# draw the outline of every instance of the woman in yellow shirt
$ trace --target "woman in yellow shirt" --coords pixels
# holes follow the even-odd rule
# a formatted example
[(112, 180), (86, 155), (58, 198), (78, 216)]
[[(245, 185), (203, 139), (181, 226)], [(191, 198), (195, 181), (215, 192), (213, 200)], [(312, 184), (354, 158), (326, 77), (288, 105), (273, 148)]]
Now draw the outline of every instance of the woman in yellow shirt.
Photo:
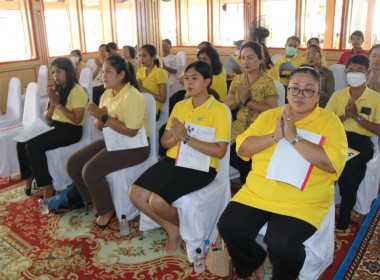
[[(243, 187), (233, 198), (220, 218), (218, 225), (221, 234), (228, 245), (228, 250), (239, 276), (243, 278), (252, 275), (259, 279), (263, 279), (264, 275), (263, 263), (267, 254), (254, 240), (264, 224), (268, 222), (265, 239), (268, 246), (268, 254), (273, 267), (273, 279), (296, 279), (303, 265), (306, 255), (303, 242), (313, 235), (320, 226), (333, 200), (334, 194), (334, 181), (338, 179), (344, 167), (347, 155), (347, 142), (343, 126), (334, 114), (318, 107), (319, 91), (319, 72), (310, 67), (300, 67), (292, 72), (289, 79), (288, 94), (289, 105), (264, 112), (257, 119), (244, 133), (238, 136), (236, 149), (240, 157), (245, 160), (252, 159), (252, 168)], [(282, 177), (277, 180), (267, 178), (267, 171), (270, 162), (278, 168), (287, 168), (290, 175), (294, 178), (307, 176), (294, 171), (287, 158), (282, 158), (281, 162), (271, 162), (274, 153), (278, 153), (277, 148), (298, 154), (305, 160), (304, 165), (306, 169), (313, 167), (303, 189), (296, 187)], [(301, 135), (309, 139), (306, 132), (312, 132), (324, 140), (317, 144), (305, 139)]]
[(157, 52), (156, 48), (152, 45), (147, 44), (140, 47), (139, 60), (143, 67), (142, 67), (137, 71), (136, 76), (139, 91), (151, 94), (155, 98), (156, 102), (156, 118), (158, 121), (160, 114), (161, 108), (161, 104), (165, 102), (167, 94), (167, 77), (165, 71), (159, 67), (159, 60), (157, 57)]
[(30, 140), (24, 143), (17, 143), (17, 152), (20, 168), (21, 178), (26, 180), (25, 194), (30, 197), (31, 191), (31, 184), (34, 176), (39, 187), (44, 187), (44, 199), (48, 198), (53, 195), (54, 191), (52, 183), (52, 179), (48, 170), (48, 165), (45, 153), (46, 151), (73, 144), (77, 142), (81, 139), (85, 112), (88, 100), (88, 95), (78, 83), (73, 65), (68, 58), (61, 57), (53, 60), (51, 68), (55, 86), (54, 89), (49, 87), (48, 96), (49, 100), (44, 115), (54, 129)]
[[(191, 98), (176, 103), (161, 141), (162, 145), (168, 149), (167, 157), (155, 164), (139, 177), (129, 190), (130, 198), (133, 204), (167, 231), (168, 237), (165, 251), (169, 253), (176, 250), (177, 242), (180, 237), (179, 228), (179, 221), (177, 209), (171, 205), (175, 201), (182, 196), (207, 186), (216, 176), (218, 168), (218, 160), (224, 157), (229, 142), (230, 122), (227, 109), (210, 94), (208, 90), (212, 78), (210, 66), (206, 63), (198, 61), (187, 66), (185, 73), (185, 86)], [(208, 172), (182, 167), (175, 164), (180, 145), (187, 145), (191, 148), (210, 157), (209, 168)], [(215, 128), (214, 142), (206, 142), (190, 136), (184, 125), (184, 121), (211, 128)]]
[[(96, 223), (100, 228), (105, 228), (112, 219), (115, 212), (109, 186), (104, 176), (115, 171), (136, 165), (144, 161), (148, 158), (150, 151), (149, 146), (139, 148), (114, 151), (107, 151), (106, 145), (103, 138), (90, 144), (72, 155), (67, 161), (66, 165), (68, 173), (75, 184), (85, 203), (93, 202), (95, 214), (98, 215)], [(107, 58), (103, 66), (103, 79), (106, 90), (102, 96), (100, 102), (100, 107), (93, 103), (89, 103), (88, 108), (89, 113), (95, 118), (94, 123), (96, 127), (100, 130), (105, 126), (121, 134), (133, 137), (137, 134), (140, 128), (144, 126), (147, 136), (149, 136), (149, 130), (145, 110), (145, 99), (136, 88), (137, 84), (135, 78), (133, 65), (120, 56), (112, 56)]]

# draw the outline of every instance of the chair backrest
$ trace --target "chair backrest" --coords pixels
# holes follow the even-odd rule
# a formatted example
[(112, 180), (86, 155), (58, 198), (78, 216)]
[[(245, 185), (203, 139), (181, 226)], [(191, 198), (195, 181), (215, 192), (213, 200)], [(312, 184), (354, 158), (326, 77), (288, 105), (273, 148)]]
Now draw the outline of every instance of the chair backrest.
[(96, 62), (95, 59), (89, 59), (86, 64), (86, 66), (90, 68), (92, 71), (94, 70), (96, 66)]
[(282, 54), (276, 54), (272, 56), (271, 59), (274, 64), (274, 62), (275, 60), (283, 56)]
[(48, 67), (45, 65), (41, 65), (39, 68), (38, 76), (37, 81), (38, 86), (40, 95), (40, 97), (45, 97), (47, 96), (48, 78)]
[(83, 68), (80, 74), (79, 83), (82, 87), (87, 89), (87, 92), (89, 96), (89, 102), (93, 102), (93, 92), (92, 81), (93, 83), (92, 75), (92, 71), (90, 68), (86, 67), (84, 68)]
[(278, 105), (279, 107), (285, 105), (285, 97), (286, 95), (284, 86), (280, 81), (276, 80), (275, 82), (279, 92), (279, 98)]
[(33, 82), (30, 82), (27, 87), (25, 99), (23, 116), (22, 121), (22, 125), (27, 126), (31, 125), (38, 117), (39, 119), (40, 111), (40, 96), (38, 91), (38, 87), (37, 83)]
[(186, 52), (182, 51), (178, 51), (176, 55), (179, 60), (180, 58), (180, 63), (182, 66), (186, 66)]
[(346, 75), (345, 70), (345, 65), (341, 64), (334, 64), (330, 66), (330, 68), (333, 73), (335, 81), (335, 91), (337, 91), (345, 88), (349, 86)]
[[(229, 181), (229, 173), (230, 155), (230, 144), (228, 144), (228, 145), (225, 156), (221, 159), (220, 159), (218, 163), (219, 167), (217, 175), (218, 179), (220, 177), (224, 177), (228, 179)], [(229, 108), (226, 104), (223, 103), (223, 104), (226, 108), (227, 109), (230, 121), (230, 138), (231, 136), (231, 131), (232, 119), (231, 112)]]
[(7, 102), (6, 115), (8, 119), (10, 118), (14, 119), (18, 118), (21, 121), (22, 104), (21, 99), (21, 82), (19, 78), (13, 77), (10, 81), (9, 83), (8, 94)]
[(152, 95), (151, 95), (147, 93), (142, 93), (143, 97), (145, 98), (146, 104), (146, 111), (148, 122), (149, 129), (150, 133), (150, 153), (149, 157), (153, 156), (157, 156), (156, 149), (157, 142), (156, 121), (156, 104), (155, 100)]

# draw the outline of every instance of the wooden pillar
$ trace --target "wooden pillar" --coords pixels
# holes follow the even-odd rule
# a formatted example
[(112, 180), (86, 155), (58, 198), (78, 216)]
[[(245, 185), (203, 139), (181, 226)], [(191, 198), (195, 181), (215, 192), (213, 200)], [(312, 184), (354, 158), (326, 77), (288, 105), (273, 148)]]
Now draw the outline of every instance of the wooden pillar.
[(161, 55), (161, 50), (162, 46), (161, 42), (160, 23), (159, 19), (160, 17), (160, 0), (136, 0), (136, 6), (137, 36), (138, 48), (145, 44), (150, 44), (155, 46), (159, 55)]
[[(245, 16), (244, 23), (244, 27), (245, 33), (244, 38), (246, 41), (250, 41), (250, 28), (251, 24), (255, 19), (257, 27), (261, 25), (262, 24), (259, 20), (257, 16), (258, 14), (256, 8), (257, 5), (256, 4), (257, 0), (248, 0), (244, 1), (244, 12)], [(262, 1), (257, 1), (260, 2)]]
[(335, 12), (336, 0), (332, 1), (326, 1), (326, 9), (325, 28), (324, 42), (323, 47), (326, 48), (333, 48), (334, 46), (334, 40), (335, 36), (334, 31), (334, 22)]
[(364, 40), (363, 49), (369, 50), (371, 48), (372, 34), (373, 23), (375, 6), (376, 6), (376, 0), (368, 0), (367, 14), (366, 21), (366, 25), (365, 29)]

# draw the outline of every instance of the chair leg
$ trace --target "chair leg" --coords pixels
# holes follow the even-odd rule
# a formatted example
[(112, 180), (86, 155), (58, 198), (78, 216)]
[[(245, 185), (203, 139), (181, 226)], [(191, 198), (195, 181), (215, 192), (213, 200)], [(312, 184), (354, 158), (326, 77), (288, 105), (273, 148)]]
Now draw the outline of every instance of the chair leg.
[(10, 182), (12, 181), (11, 176), (8, 177), (8, 178), (9, 183)]
[(360, 214), (359, 221), (359, 227), (361, 227), (363, 222), (364, 222), (365, 216), (365, 215)]
[(144, 236), (143, 235), (144, 232), (142, 231), (140, 231), (139, 240), (143, 240)]
[(230, 258), (229, 265), (229, 271), (228, 280), (233, 280), (233, 271), (234, 267), (231, 259)]
[(85, 203), (85, 215), (88, 215), (89, 213), (89, 211), (88, 207), (89, 207), (88, 203)]

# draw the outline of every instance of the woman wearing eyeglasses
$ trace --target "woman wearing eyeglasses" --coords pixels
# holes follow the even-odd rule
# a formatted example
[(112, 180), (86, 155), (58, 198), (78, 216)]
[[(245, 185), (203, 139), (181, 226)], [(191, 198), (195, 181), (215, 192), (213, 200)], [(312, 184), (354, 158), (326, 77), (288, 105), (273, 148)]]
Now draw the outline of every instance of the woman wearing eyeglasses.
[(315, 45), (311, 44), (306, 50), (305, 55), (308, 65), (314, 66), (319, 72), (321, 78), (320, 93), (319, 106), (324, 109), (329, 99), (335, 90), (335, 81), (334, 76), (332, 71), (326, 67), (322, 66), (321, 61), (323, 57), (320, 46)]
[(367, 86), (372, 89), (380, 93), (380, 44), (377, 44), (373, 46), (369, 52), (369, 56), (371, 71), (368, 78), (367, 79)]
[[(243, 187), (233, 198), (220, 218), (218, 225), (220, 233), (228, 245), (228, 250), (239, 276), (243, 278), (251, 276), (260, 280), (264, 278), (263, 265), (267, 252), (254, 241), (261, 228), (268, 222), (265, 239), (270, 260), (273, 265), (273, 280), (297, 279), (306, 257), (305, 249), (303, 243), (318, 230), (333, 201), (334, 193), (334, 183), (339, 177), (344, 167), (347, 155), (347, 143), (343, 126), (335, 115), (318, 106), (319, 94), (319, 74), (313, 67), (300, 67), (292, 72), (289, 78), (287, 97), (290, 104), (263, 112), (249, 128), (236, 139), (236, 149), (240, 157), (245, 160), (252, 159), (252, 168)], [(283, 178), (270, 179), (266, 177), (270, 162), (281, 168), (287, 168), (286, 172), (293, 178), (305, 178), (305, 173), (296, 170), (290, 162), (291, 158), (281, 156), (285, 152), (290, 152), (299, 156), (304, 167), (309, 168), (314, 165), (304, 187), (300, 189)], [(305, 131), (313, 133), (325, 141), (316, 144), (306, 139)], [(274, 156), (280, 156), (280, 160), (271, 162)]]

